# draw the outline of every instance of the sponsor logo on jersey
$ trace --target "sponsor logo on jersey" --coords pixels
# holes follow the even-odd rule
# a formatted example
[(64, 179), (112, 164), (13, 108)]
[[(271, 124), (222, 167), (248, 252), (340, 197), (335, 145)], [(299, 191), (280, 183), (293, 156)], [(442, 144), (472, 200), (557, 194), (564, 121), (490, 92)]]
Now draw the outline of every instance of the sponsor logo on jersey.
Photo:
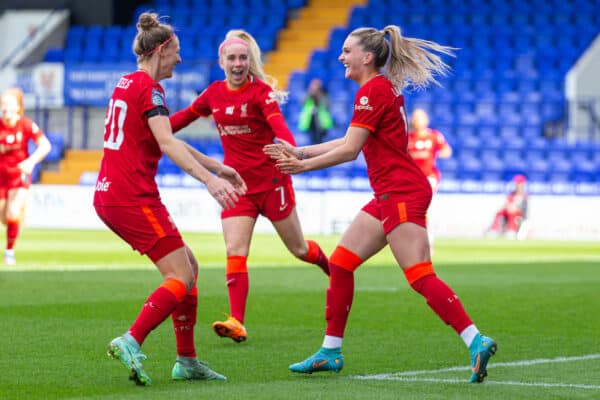
[(354, 109), (357, 111), (361, 110), (365, 110), (369, 111), (373, 110), (373, 107), (369, 105), (369, 100), (367, 96), (362, 96), (359, 100), (360, 105), (355, 105)]
[(251, 128), (247, 125), (226, 125), (224, 126), (218, 123), (217, 128), (218, 130), (220, 135), (223, 136), (233, 135), (246, 134), (252, 133), (252, 132)]
[(272, 91), (270, 92), (269, 92), (267, 97), (268, 97), (265, 101), (266, 104), (270, 104), (274, 102), (277, 102), (276, 94)]
[(236, 106), (228, 106), (227, 108), (226, 106), (225, 114), (228, 115), (233, 115), (235, 107)]
[(433, 147), (432, 141), (428, 139), (426, 140), (417, 140), (415, 143), (415, 147), (417, 150), (430, 149)]
[(157, 106), (162, 106), (164, 107), (166, 103), (164, 97), (163, 93), (156, 89), (153, 89), (152, 94), (152, 103)]
[(107, 177), (103, 177), (102, 180), (97, 181), (95, 190), (97, 191), (104, 192), (108, 192), (111, 182), (109, 181), (107, 181)]

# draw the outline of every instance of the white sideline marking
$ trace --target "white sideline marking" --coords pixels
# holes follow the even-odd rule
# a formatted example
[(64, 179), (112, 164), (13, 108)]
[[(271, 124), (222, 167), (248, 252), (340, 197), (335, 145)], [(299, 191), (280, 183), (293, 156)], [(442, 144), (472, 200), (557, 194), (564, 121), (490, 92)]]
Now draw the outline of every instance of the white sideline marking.
[[(485, 385), (497, 385), (520, 386), (532, 387), (555, 388), (563, 388), (596, 390), (600, 390), (600, 385), (575, 384), (557, 383), (538, 383), (528, 382), (506, 381), (495, 381), (485, 380)], [(396, 376), (385, 379), (390, 380), (409, 382), (445, 383), (456, 384), (467, 384), (466, 380), (452, 379), (426, 378), (400, 376)]]
[[(465, 383), (465, 380), (453, 379), (425, 378), (418, 378), (419, 375), (451, 372), (458, 371), (469, 371), (472, 369), (467, 366), (458, 366), (432, 370), (420, 370), (368, 375), (362, 375), (348, 376), (352, 379), (367, 380), (393, 380), (413, 382), (452, 383)], [(589, 360), (600, 359), (600, 354), (587, 354), (589, 355), (578, 356), (549, 358), (493, 363), (488, 366), (489, 369), (500, 367), (531, 366), (531, 365), (557, 363), (570, 362)], [(557, 383), (535, 383), (508, 381), (492, 381), (486, 380), (485, 384), (505, 385), (520, 386), (572, 388), (600, 390), (600, 385), (575, 384)]]

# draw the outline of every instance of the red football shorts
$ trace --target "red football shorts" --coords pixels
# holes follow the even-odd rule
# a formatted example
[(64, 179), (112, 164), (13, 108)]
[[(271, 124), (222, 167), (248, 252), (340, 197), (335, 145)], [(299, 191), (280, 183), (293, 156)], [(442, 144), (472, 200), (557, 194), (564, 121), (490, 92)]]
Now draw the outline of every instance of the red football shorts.
[(2, 167), (0, 170), (0, 198), (7, 198), (7, 194), (9, 190), (19, 188), (29, 188), (31, 185), (31, 175), (22, 172), (19, 168), (15, 167)]
[(431, 196), (414, 196), (395, 193), (387, 193), (375, 197), (361, 209), (363, 211), (382, 221), (384, 230), (386, 235), (393, 230), (396, 226), (405, 222), (411, 222), (426, 228), (426, 214), (431, 200)]
[(103, 206), (95, 205), (96, 212), (100, 218), (109, 228), (141, 254), (147, 254), (154, 262), (173, 251), (185, 245), (177, 228), (173, 222), (165, 206), (160, 203), (152, 206)]
[(289, 216), (296, 204), (295, 200), (295, 196), (292, 184), (285, 184), (287, 185), (278, 186), (266, 191), (248, 195), (240, 196), (239, 201), (234, 208), (222, 211), (221, 216), (222, 219), (238, 216), (249, 216), (257, 219), (259, 214), (263, 215), (271, 221), (279, 221)]

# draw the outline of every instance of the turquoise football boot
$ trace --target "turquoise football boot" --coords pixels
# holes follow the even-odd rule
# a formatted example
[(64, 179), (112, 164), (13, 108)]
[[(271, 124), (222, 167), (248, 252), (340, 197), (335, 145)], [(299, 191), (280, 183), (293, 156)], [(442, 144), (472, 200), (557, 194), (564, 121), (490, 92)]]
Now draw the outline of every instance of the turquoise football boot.
[(226, 377), (209, 368), (206, 364), (200, 361), (196, 358), (184, 357), (178, 356), (172, 371), (172, 380), (218, 380), (225, 381)]
[(330, 371), (337, 372), (341, 371), (344, 363), (340, 348), (330, 349), (322, 347), (319, 351), (305, 360), (291, 365), (289, 367), (290, 371), (298, 373), (304, 373), (311, 374), (314, 372)]
[(153, 383), (151, 379), (145, 372), (141, 362), (147, 358), (141, 351), (139, 346), (133, 338), (129, 338), (125, 336), (120, 336), (111, 341), (108, 347), (108, 355), (114, 359), (119, 360), (130, 372), (129, 379), (135, 381), (136, 385), (149, 386)]
[(470, 380), (471, 383), (482, 383), (487, 375), (487, 366), (489, 359), (497, 352), (497, 345), (494, 340), (478, 333), (473, 340), (469, 348), (471, 358), (472, 374)]

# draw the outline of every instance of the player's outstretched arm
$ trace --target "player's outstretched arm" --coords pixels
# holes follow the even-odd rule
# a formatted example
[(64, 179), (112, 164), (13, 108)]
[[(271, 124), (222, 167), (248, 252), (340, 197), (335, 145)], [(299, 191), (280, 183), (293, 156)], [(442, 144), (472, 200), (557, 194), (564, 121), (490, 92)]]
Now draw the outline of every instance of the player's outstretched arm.
[(31, 174), (35, 166), (45, 158), (51, 149), (51, 143), (45, 135), (41, 135), (36, 142), (37, 147), (31, 154), (29, 157), (22, 161), (18, 164), (18, 168), (24, 173)]
[(350, 127), (347, 132), (344, 138), (315, 145), (296, 148), (291, 147), (289, 144), (282, 143), (265, 146), (263, 151), (272, 158), (277, 161), (277, 167), (283, 172), (290, 174), (295, 174), (308, 171), (322, 169), (356, 159), (370, 133), (367, 129), (356, 127)]
[(215, 176), (207, 169), (195, 159), (185, 146), (184, 142), (174, 137), (172, 133), (169, 118), (165, 116), (158, 115), (148, 119), (149, 126), (161, 149), (174, 163), (187, 173), (206, 185), (208, 191), (224, 209), (232, 208), (238, 200), (238, 196), (234, 187), (229, 181)]
[(210, 171), (214, 173), (221, 178), (225, 179), (231, 183), (236, 188), (236, 192), (241, 195), (245, 194), (247, 190), (247, 187), (244, 181), (237, 171), (233, 168), (225, 165), (217, 160), (210, 157), (199, 151), (187, 143), (183, 143), (192, 156), (202, 165)]

